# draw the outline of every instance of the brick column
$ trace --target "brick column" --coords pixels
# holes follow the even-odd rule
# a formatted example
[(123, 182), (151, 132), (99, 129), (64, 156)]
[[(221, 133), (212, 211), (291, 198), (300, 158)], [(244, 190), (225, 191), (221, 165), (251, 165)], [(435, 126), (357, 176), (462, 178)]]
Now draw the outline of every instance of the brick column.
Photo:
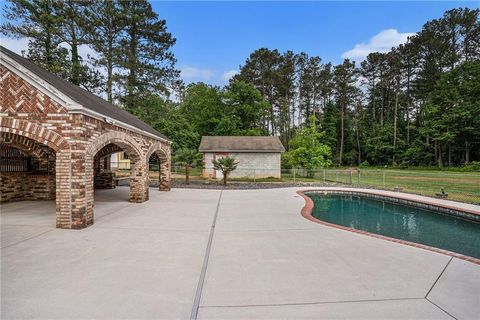
[(85, 158), (85, 153), (81, 151), (62, 150), (57, 153), (56, 168), (56, 213), (56, 224), (58, 228), (64, 228), (81, 229), (93, 224), (93, 178), (92, 183), (88, 183), (86, 172), (93, 173), (92, 163), (86, 163)]
[(94, 189), (113, 189), (116, 187), (113, 173), (110, 169), (110, 155), (100, 158), (94, 158)]
[(63, 150), (56, 153), (56, 224), (57, 228), (62, 228), (67, 229), (71, 228), (72, 223), (71, 208), (71, 200), (69, 191), (71, 186), (70, 171), (70, 150)]
[(162, 191), (168, 191), (171, 189), (170, 162), (166, 160), (161, 160), (160, 163), (160, 173), (159, 190)]
[(130, 202), (140, 203), (149, 200), (148, 175), (148, 171), (147, 162), (143, 159), (138, 160), (131, 159), (130, 162), (131, 173), (130, 174)]

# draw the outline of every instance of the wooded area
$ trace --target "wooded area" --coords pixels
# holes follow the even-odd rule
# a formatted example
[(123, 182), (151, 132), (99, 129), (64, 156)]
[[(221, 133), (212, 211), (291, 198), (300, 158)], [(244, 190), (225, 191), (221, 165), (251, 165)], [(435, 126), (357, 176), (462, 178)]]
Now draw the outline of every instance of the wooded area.
[[(5, 20), (1, 27), (2, 33), (14, 37), (28, 37), (30, 41), (25, 56), (56, 74), (101, 96), (136, 115), (172, 139), (175, 148), (197, 148), (202, 135), (278, 135), (289, 152), (284, 156), (284, 167), (305, 163), (293, 158), (310, 150), (320, 150), (321, 162), (316, 154), (306, 156), (314, 166), (333, 165), (461, 166), (480, 159), (480, 10), (461, 8), (448, 11), (440, 18), (427, 22), (408, 42), (383, 53), (372, 53), (363, 61), (356, 63), (347, 59), (337, 66), (309, 53), (262, 48), (252, 52), (229, 83), (223, 88), (202, 83), (183, 85), (172, 50), (176, 39), (168, 32), (166, 21), (159, 18), (147, 1), (89, 1), (13, 0), (6, 5)], [(91, 56), (81, 56), (78, 49), (85, 44), (97, 53)]]

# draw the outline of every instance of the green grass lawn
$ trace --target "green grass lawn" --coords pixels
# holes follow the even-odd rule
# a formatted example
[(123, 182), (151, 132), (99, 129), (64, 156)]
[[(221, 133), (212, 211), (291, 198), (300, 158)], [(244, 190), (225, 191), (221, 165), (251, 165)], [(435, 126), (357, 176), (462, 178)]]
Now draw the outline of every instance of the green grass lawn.
[[(314, 178), (306, 178), (305, 175), (296, 175), (295, 180), (309, 182), (321, 182), (358, 185), (369, 186), (390, 189), (397, 187), (403, 188), (403, 191), (415, 193), (429, 196), (433, 196), (443, 188), (449, 194), (448, 199), (475, 203), (480, 203), (480, 172), (460, 172), (444, 171), (422, 170), (389, 170), (367, 169), (361, 169), (360, 173), (355, 170), (328, 170), (321, 170), (316, 172)], [(290, 173), (282, 175), (282, 180), (293, 180), (293, 174)]]

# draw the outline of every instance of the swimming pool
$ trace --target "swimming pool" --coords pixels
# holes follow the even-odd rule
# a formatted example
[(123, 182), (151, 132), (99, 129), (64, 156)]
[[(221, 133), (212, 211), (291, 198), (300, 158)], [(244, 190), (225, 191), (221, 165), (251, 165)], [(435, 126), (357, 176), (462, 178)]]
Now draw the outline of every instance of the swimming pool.
[(306, 193), (313, 201), (313, 207), (311, 215), (318, 220), (337, 225), (366, 232), (446, 250), (476, 258), (480, 258), (480, 223), (453, 216), (443, 214), (434, 210), (425, 209), (388, 200), (353, 194), (330, 194)]

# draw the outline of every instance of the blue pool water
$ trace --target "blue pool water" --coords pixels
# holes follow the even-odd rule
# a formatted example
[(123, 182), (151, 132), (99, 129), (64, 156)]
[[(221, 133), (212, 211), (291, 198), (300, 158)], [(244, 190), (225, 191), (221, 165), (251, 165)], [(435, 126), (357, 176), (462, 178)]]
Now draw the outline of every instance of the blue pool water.
[(478, 223), (442, 214), (438, 212), (408, 206), (387, 201), (352, 195), (325, 195), (312, 193), (307, 195), (314, 201), (312, 216), (323, 221), (368, 232), (426, 245), (451, 251), (480, 259), (480, 224)]

